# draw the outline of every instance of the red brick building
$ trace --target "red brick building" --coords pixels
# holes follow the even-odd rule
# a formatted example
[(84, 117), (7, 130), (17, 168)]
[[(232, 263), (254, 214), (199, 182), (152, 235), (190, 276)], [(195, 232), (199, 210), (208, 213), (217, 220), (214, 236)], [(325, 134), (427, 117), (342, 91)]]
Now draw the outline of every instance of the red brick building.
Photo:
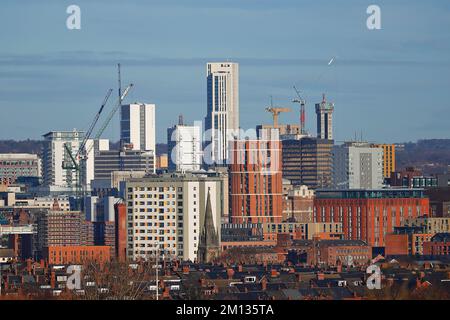
[(231, 157), (230, 172), (231, 194), (230, 193), (231, 209), (231, 223), (254, 223), (281, 222), (282, 218), (282, 185), (281, 142), (278, 140), (236, 140), (231, 142), (230, 159)]
[(324, 240), (315, 237), (311, 240), (292, 240), (288, 234), (279, 234), (275, 250), (283, 252), (285, 258), (290, 254), (294, 253), (301, 254), (306, 254), (306, 263), (309, 265), (325, 265), (329, 266), (346, 265), (367, 265), (372, 258), (372, 249), (366, 242), (359, 240)]
[(115, 205), (115, 226), (116, 230), (115, 235), (115, 242), (116, 256), (119, 261), (122, 262), (126, 261), (127, 239), (127, 218), (126, 205), (123, 203), (119, 203)]
[(335, 266), (340, 263), (344, 265), (367, 265), (372, 257), (372, 248), (362, 241), (330, 240), (323, 240), (318, 242), (318, 252), (321, 253), (317, 255), (315, 263), (321, 264), (325, 264), (329, 266)]
[(46, 247), (44, 250), (44, 259), (47, 260), (49, 265), (56, 264), (83, 264), (84, 262), (93, 261), (99, 263), (99, 264), (107, 262), (111, 259), (109, 246), (53, 246), (51, 247)]
[(386, 235), (385, 240), (385, 256), (410, 255), (423, 255), (423, 247), (424, 243), (430, 241), (433, 235), (433, 234), (425, 232), (425, 228), (419, 227), (401, 226), (403, 227), (395, 227), (394, 233), (390, 233)]
[(439, 233), (437, 234), (431, 238), (431, 241), (423, 243), (424, 249), (424, 255), (450, 255), (450, 233)]
[(414, 218), (425, 215), (429, 215), (429, 200), (425, 197), (422, 189), (382, 189), (378, 190), (324, 190), (316, 192), (316, 197), (314, 201), (314, 222), (341, 222), (343, 227), (344, 238), (350, 240), (362, 240), (367, 242), (369, 246), (380, 247), (385, 246), (385, 235), (394, 231), (394, 227), (402, 225), (406, 219)]

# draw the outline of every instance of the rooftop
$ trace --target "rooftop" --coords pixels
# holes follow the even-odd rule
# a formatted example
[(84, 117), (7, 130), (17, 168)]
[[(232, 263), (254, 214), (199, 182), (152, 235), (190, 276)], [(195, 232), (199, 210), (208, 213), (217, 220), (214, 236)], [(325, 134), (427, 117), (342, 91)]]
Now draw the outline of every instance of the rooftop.
[(324, 189), (316, 191), (316, 198), (321, 199), (374, 199), (405, 198), (424, 198), (424, 189), (411, 188), (409, 189), (356, 189), (340, 190)]

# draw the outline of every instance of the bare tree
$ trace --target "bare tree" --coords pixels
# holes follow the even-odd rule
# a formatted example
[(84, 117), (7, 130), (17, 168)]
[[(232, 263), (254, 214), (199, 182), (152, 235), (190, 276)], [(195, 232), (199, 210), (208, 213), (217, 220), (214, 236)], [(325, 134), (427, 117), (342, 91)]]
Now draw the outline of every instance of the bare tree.
[(145, 293), (149, 288), (150, 281), (154, 280), (154, 262), (150, 260), (133, 263), (126, 263), (115, 260), (101, 265), (95, 262), (91, 261), (85, 263), (82, 269), (82, 283), (84, 294), (79, 294), (73, 293), (74, 298), (90, 300), (136, 300), (145, 298)]

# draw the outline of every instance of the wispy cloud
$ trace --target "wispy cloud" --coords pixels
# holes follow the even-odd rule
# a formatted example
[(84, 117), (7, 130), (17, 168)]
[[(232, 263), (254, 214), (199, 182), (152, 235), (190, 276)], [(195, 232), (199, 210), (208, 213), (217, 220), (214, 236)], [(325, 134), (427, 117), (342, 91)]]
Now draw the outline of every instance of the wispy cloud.
[[(76, 51), (74, 52), (68, 52), (50, 53), (46, 55), (25, 54), (13, 55), (0, 55), (0, 65), (5, 66), (31, 66), (35, 67), (60, 66), (68, 67), (73, 66), (99, 67), (110, 66), (119, 62), (130, 67), (135, 66), (166, 67), (191, 66), (196, 66), (204, 64), (208, 61), (236, 61), (247, 66), (299, 66), (303, 65), (314, 66), (323, 66), (328, 64), (330, 57), (320, 58), (268, 58), (246, 57), (196, 57), (188, 58), (166, 57), (141, 57), (125, 52), (114, 51), (108, 52), (102, 52)], [(450, 64), (450, 61), (429, 61), (407, 60), (389, 60), (365, 59), (349, 57), (347, 58), (337, 58), (333, 61), (333, 65), (346, 66), (398, 66), (421, 65), (437, 65)], [(3, 73), (4, 77), (11, 73)]]

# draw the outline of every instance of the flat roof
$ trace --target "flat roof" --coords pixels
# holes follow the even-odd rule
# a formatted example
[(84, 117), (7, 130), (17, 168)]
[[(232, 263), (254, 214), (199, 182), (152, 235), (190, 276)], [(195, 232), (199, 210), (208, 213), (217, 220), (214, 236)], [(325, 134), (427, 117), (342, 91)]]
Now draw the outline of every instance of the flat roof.
[(0, 153), (0, 160), (15, 160), (30, 159), (30, 158), (34, 159), (38, 159), (38, 155), (37, 154), (25, 153)]
[(397, 198), (424, 198), (424, 189), (418, 188), (406, 188), (402, 189), (394, 188), (389, 189), (348, 189), (344, 190), (328, 189), (316, 190), (316, 198), (321, 199), (374, 199)]

